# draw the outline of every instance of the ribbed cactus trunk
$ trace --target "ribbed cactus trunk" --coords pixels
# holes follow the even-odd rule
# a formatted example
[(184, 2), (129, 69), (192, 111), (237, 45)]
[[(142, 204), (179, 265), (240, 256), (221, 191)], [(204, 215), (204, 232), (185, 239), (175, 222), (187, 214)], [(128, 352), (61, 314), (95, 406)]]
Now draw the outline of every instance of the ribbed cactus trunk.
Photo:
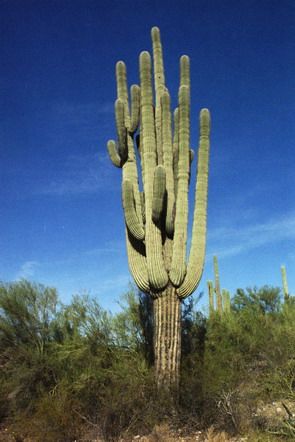
[(181, 343), (181, 303), (177, 295), (176, 290), (171, 284), (161, 296), (154, 300), (154, 346), (155, 370), (157, 383), (159, 387), (164, 386), (170, 389), (178, 390), (179, 382), (180, 363)]
[[(190, 147), (190, 73), (189, 58), (183, 55), (180, 60), (180, 84), (178, 92), (178, 105), (172, 115), (170, 97), (165, 81), (162, 48), (159, 29), (154, 27), (152, 31), (153, 55), (153, 76), (151, 55), (146, 51), (142, 52), (139, 59), (140, 86), (133, 85), (130, 92), (131, 106), (129, 102), (126, 67), (122, 60), (116, 64), (117, 96), (115, 110), (117, 133), (117, 142), (109, 140), (108, 149), (111, 160), (116, 167), (122, 168), (122, 198), (124, 211), (127, 251), (130, 270), (135, 281), (140, 290), (150, 294), (154, 300), (154, 345), (156, 378), (159, 387), (178, 388), (179, 374), (181, 344), (180, 340), (181, 332), (180, 318), (181, 312), (181, 300), (189, 296), (196, 288), (202, 275), (205, 253), (206, 233), (208, 172), (210, 117), (209, 110), (203, 109), (200, 114), (200, 129), (194, 215), (190, 255), (187, 263), (188, 190), (194, 151)], [(139, 184), (137, 169), (141, 169), (142, 178)], [(138, 150), (136, 154), (135, 144)]]

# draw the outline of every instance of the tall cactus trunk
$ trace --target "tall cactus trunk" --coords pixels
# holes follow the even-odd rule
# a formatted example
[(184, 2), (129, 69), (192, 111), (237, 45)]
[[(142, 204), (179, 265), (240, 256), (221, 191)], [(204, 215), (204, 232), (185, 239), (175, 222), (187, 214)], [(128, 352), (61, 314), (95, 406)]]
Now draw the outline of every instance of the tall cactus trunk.
[(155, 371), (156, 381), (159, 388), (164, 388), (171, 391), (177, 392), (179, 387), (179, 382), (181, 347), (181, 303), (174, 287), (171, 285), (154, 300), (154, 343)]

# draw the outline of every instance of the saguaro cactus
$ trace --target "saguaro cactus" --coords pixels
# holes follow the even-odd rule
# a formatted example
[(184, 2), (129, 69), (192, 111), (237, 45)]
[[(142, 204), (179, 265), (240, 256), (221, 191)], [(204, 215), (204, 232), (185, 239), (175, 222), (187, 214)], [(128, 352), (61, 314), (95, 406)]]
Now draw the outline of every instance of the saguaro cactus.
[(214, 291), (213, 282), (211, 281), (207, 281), (208, 292), (209, 302), (209, 316), (210, 318), (213, 314), (215, 310), (214, 301)]
[[(150, 54), (144, 50), (139, 56), (140, 86), (133, 85), (130, 92), (131, 106), (128, 97), (126, 65), (120, 60), (116, 66), (117, 94), (115, 110), (117, 133), (117, 142), (112, 140), (108, 142), (108, 149), (111, 160), (116, 167), (122, 168), (122, 195), (125, 221), (128, 258), (130, 270), (139, 289), (150, 294), (154, 300), (154, 345), (156, 378), (159, 386), (177, 387), (179, 379), (180, 353), (180, 328), (181, 300), (187, 297), (196, 289), (202, 274), (205, 253), (210, 119), (210, 115), (208, 109), (202, 109), (200, 113), (200, 131), (194, 216), (190, 254), (187, 264), (186, 259), (188, 212), (188, 191), (193, 153), (190, 144), (190, 62), (187, 56), (180, 57), (180, 84), (178, 92), (178, 106), (175, 110), (172, 124), (170, 96), (165, 81), (162, 48), (159, 29), (155, 27), (151, 30), (153, 50), (153, 69), (154, 85), (152, 85), (152, 62)], [(138, 178), (138, 169), (140, 165), (142, 174), (142, 190)], [(138, 150), (138, 155), (135, 150), (135, 139)]]
[(222, 314), (223, 309), (222, 304), (222, 295), (220, 285), (219, 270), (217, 256), (214, 256), (213, 259), (214, 269), (215, 287), (216, 301), (217, 309), (220, 314)]
[[(224, 289), (221, 290), (220, 284), (219, 269), (217, 256), (213, 257), (214, 274), (215, 286), (214, 286), (212, 281), (207, 281), (209, 301), (209, 316), (212, 316), (213, 312), (216, 310), (220, 315), (225, 312), (229, 313), (231, 308), (230, 299), (230, 293), (228, 290)], [(214, 304), (214, 293), (216, 300)]]
[(285, 303), (289, 298), (289, 292), (287, 280), (286, 268), (283, 264), (281, 267), (282, 282), (283, 286), (284, 297)]
[(230, 313), (231, 307), (230, 292), (228, 290), (224, 289), (222, 291), (222, 297), (223, 309), (223, 313)]

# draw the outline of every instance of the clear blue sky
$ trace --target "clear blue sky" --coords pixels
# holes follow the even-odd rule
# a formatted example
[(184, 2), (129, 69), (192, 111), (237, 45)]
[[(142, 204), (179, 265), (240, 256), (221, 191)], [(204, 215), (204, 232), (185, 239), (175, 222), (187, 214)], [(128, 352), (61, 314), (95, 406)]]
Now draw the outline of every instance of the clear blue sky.
[(207, 259), (203, 278), (197, 292), (206, 290), (206, 280), (213, 277), (212, 255), (218, 254), (222, 286), (232, 291), (239, 287), (267, 284), (281, 286), (280, 265), (286, 264), (290, 291), (295, 292), (295, 188), (294, 184), (295, 120), (295, 0), (184, 0), (180, 1), (124, 0), (0, 0), (1, 53), (0, 93), (0, 280), (12, 281), (23, 277), (56, 287), (62, 299), (67, 303), (74, 293), (86, 291), (97, 297), (104, 307), (114, 309), (119, 296), (128, 289), (129, 275), (125, 248), (120, 189), (122, 173), (111, 165), (106, 152), (106, 141), (115, 136), (113, 110), (115, 95), (114, 67), (117, 60), (124, 59), (127, 65), (130, 84), (138, 81), (138, 56), (141, 51), (151, 49), (150, 28), (155, 25), (161, 28), (167, 84), (175, 102), (178, 82), (178, 59), (181, 54), (190, 55), (192, 74), (192, 144), (196, 146), (198, 113), (201, 106), (210, 108), (212, 115), (212, 146), (210, 164)]

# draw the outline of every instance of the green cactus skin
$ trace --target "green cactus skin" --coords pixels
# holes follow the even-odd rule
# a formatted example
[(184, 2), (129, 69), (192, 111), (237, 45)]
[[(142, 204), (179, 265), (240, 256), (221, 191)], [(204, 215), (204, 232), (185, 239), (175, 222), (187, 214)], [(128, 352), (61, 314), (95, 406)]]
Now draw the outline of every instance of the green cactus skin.
[(222, 301), (222, 296), (220, 286), (219, 272), (217, 256), (214, 256), (213, 259), (214, 268), (215, 288), (216, 300), (217, 310), (219, 314), (222, 314), (223, 310)]
[(214, 291), (213, 282), (211, 281), (207, 281), (208, 292), (209, 302), (209, 317), (213, 317), (212, 316), (215, 310), (214, 305)]
[(158, 165), (154, 171), (153, 193), (152, 210), (152, 219), (154, 224), (158, 225), (161, 221), (161, 216), (163, 212), (164, 208), (166, 189), (166, 173), (165, 169), (162, 165)]
[[(194, 155), (190, 145), (190, 61), (188, 56), (181, 56), (180, 61), (180, 82), (178, 94), (178, 104), (173, 113), (171, 109), (171, 102), (165, 79), (162, 47), (159, 28), (155, 27), (151, 30), (153, 53), (154, 78), (152, 83), (152, 62), (150, 54), (146, 51), (140, 53), (139, 62), (140, 86), (132, 85), (130, 92), (130, 106), (127, 83), (127, 73), (125, 63), (120, 60), (116, 65), (117, 96), (115, 107), (117, 134), (117, 142), (110, 140), (108, 144), (108, 150), (111, 161), (117, 167), (122, 169), (122, 195), (125, 223), (128, 260), (131, 273), (139, 289), (150, 294), (154, 298), (155, 350), (155, 368), (158, 385), (176, 386), (179, 381), (180, 347), (180, 323), (181, 299), (186, 298), (196, 289), (202, 274), (205, 254), (207, 209), (210, 115), (208, 109), (202, 109), (200, 113), (200, 129), (194, 215), (191, 246), (188, 263), (186, 259), (188, 212), (188, 193), (190, 178), (190, 170)], [(135, 143), (138, 149), (143, 190), (139, 185)]]
[(107, 147), (110, 158), (114, 166), (121, 168), (123, 164), (122, 160), (118, 152), (118, 150), (116, 144), (114, 140), (109, 140), (107, 144)]
[(125, 180), (122, 184), (122, 192), (123, 206), (125, 218), (126, 225), (131, 234), (138, 240), (144, 240), (144, 230), (143, 226), (139, 221), (136, 212), (134, 202), (134, 198), (133, 185), (131, 181)]
[(289, 298), (289, 292), (287, 280), (286, 268), (283, 264), (281, 267), (282, 282), (283, 286), (283, 289), (285, 303)]
[(223, 289), (222, 292), (222, 299), (223, 309), (223, 313), (230, 313), (231, 310), (230, 295), (229, 291), (225, 289)]

